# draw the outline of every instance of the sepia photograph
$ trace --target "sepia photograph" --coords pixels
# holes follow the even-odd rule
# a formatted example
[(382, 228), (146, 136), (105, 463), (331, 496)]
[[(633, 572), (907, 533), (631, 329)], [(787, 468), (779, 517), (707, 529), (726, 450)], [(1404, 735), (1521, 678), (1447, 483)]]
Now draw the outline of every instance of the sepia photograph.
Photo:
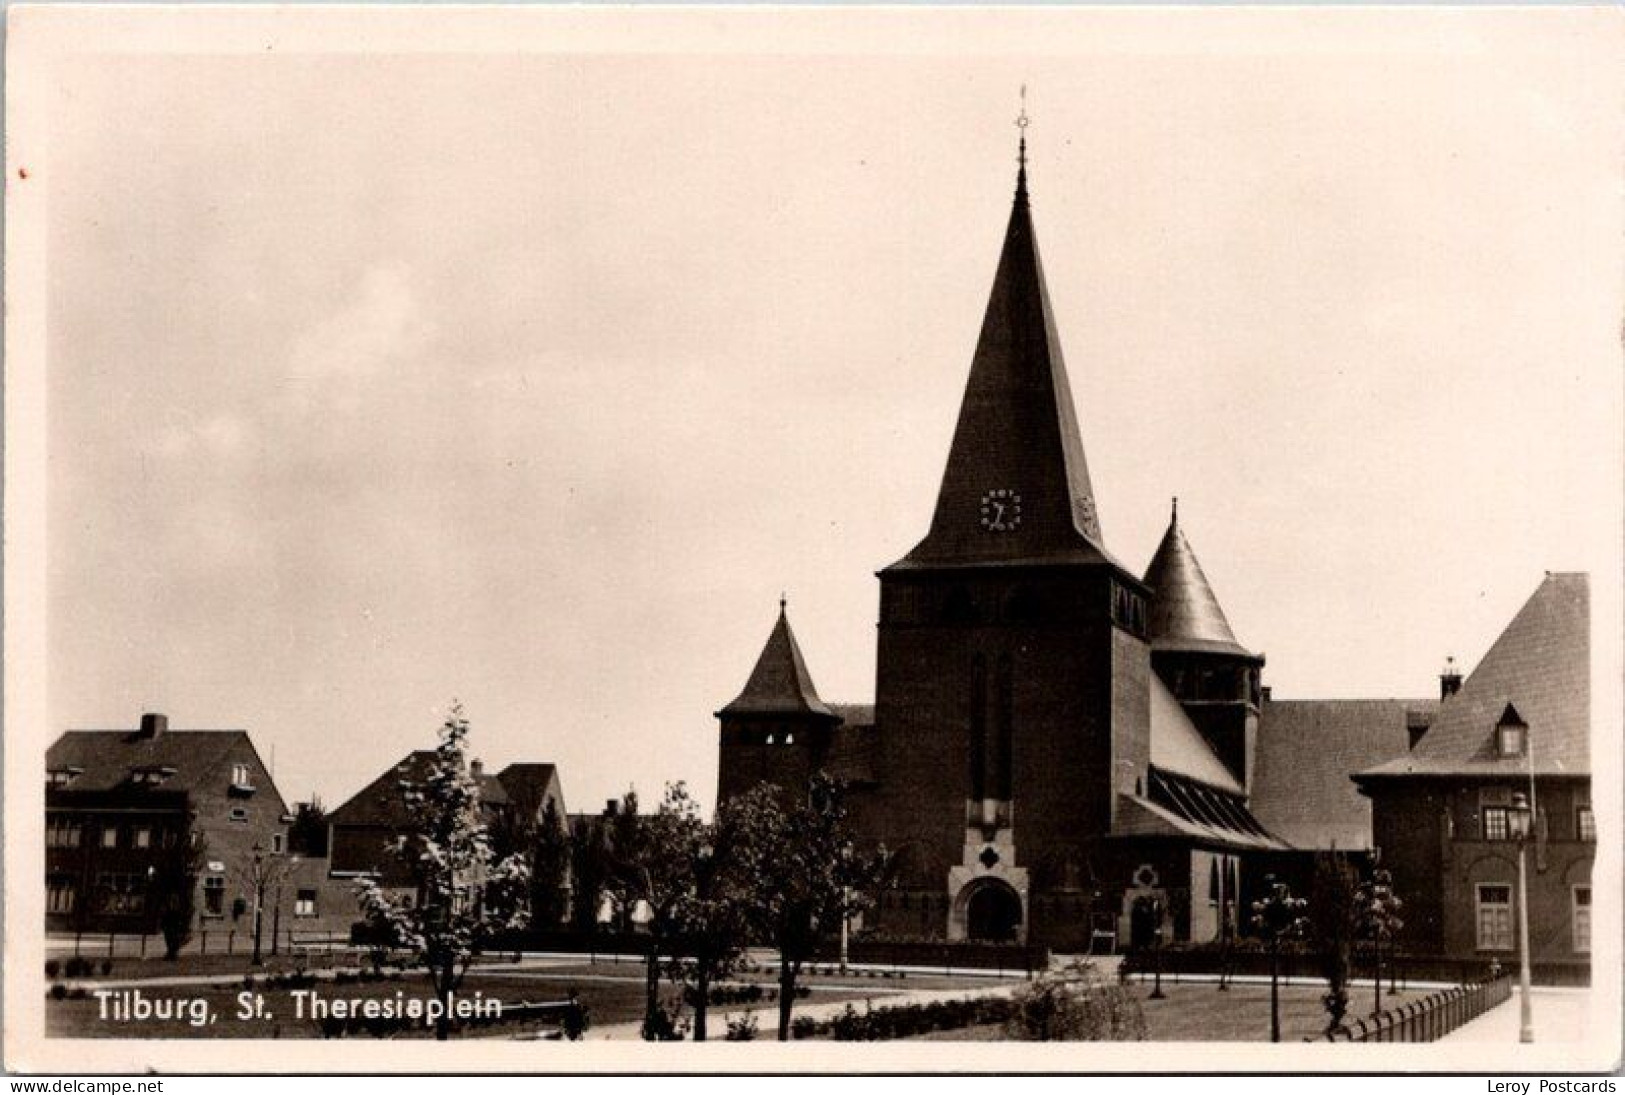
[(3, 1063), (10, 1072), (1607, 1072), (1620, 1068), (1625, 476), (1625, 28), (1618, 8), (15, 6), (7, 14)]

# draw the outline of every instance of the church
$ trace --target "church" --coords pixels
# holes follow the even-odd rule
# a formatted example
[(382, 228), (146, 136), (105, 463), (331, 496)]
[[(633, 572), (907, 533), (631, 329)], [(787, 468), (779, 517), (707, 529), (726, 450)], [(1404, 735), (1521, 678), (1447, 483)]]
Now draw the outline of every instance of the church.
[[(871, 705), (826, 703), (818, 694), (784, 604), (742, 692), (719, 710), (719, 802), (766, 781), (794, 788), (821, 769), (847, 783), (850, 824), (859, 836), (896, 854), (895, 874), (863, 928), (894, 937), (1021, 941), (1065, 950), (1140, 947), (1156, 940), (1212, 940), (1245, 928), (1245, 911), (1266, 874), (1289, 877), (1300, 894), (1315, 850), (1370, 851), (1371, 807), (1350, 776), (1400, 758), (1427, 733), (1442, 699), (1273, 702), (1261, 681), (1264, 659), (1235, 636), (1173, 507), (1167, 531), (1143, 575), (1134, 573), (1109, 550), (1098, 511), (1030, 211), (1023, 136), (1014, 200), (929, 529), (913, 549), (881, 571), (875, 702)], [(1453, 671), (1441, 678), (1441, 699), (1461, 683)]]

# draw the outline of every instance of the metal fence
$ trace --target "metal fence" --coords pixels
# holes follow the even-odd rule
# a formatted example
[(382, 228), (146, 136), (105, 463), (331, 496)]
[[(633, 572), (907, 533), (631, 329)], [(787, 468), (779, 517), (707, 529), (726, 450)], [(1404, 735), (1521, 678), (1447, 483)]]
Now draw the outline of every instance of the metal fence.
[(1511, 998), (1511, 976), (1498, 977), (1435, 992), (1417, 1001), (1386, 1010), (1369, 1018), (1362, 1018), (1327, 1034), (1320, 1040), (1339, 1042), (1434, 1042)]

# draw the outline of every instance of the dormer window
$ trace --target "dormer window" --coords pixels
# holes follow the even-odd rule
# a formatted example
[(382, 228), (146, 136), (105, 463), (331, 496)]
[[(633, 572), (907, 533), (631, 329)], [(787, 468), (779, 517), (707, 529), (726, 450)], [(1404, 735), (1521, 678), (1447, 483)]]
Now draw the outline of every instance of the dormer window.
[(1528, 743), (1528, 725), (1521, 719), (1513, 705), (1508, 703), (1496, 727), (1497, 754), (1501, 757), (1520, 757), (1526, 755)]
[(160, 785), (176, 773), (176, 769), (168, 766), (145, 766), (130, 769), (130, 781), (133, 785), (143, 787), (155, 787)]
[(59, 788), (68, 786), (83, 772), (82, 768), (75, 766), (66, 766), (59, 768), (53, 769), (48, 772), (48, 786)]

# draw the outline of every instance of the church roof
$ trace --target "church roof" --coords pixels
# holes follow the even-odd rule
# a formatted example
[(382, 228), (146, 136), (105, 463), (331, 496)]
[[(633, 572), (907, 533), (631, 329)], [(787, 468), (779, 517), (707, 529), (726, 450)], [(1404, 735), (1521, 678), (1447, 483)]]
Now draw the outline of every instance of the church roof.
[(1150, 687), (1150, 762), (1158, 768), (1185, 776), (1234, 794), (1243, 794), (1244, 790), (1229, 769), (1217, 756), (1187, 715), (1183, 706), (1156, 674), (1152, 672)]
[(1166, 532), (1145, 574), (1144, 583), (1154, 589), (1148, 612), (1147, 630), (1154, 650), (1213, 652), (1252, 656), (1238, 642), (1212, 589), (1178, 521), (1177, 500)]
[(833, 719), (837, 717), (819, 698), (788, 620), (785, 602), (781, 599), (779, 616), (743, 690), (735, 699), (719, 711), (718, 715), (815, 714)]
[(1106, 552), (1060, 344), (1036, 242), (1026, 184), (1024, 162), (929, 533), (894, 569), (994, 564), (1116, 563)]
[(1342, 699), (1267, 700), (1261, 705), (1253, 777), (1249, 805), (1254, 815), (1271, 831), (1298, 848), (1357, 850), (1371, 846), (1371, 801), (1359, 794), (1348, 775), (1403, 755), (1408, 751), (1411, 725), (1432, 719), (1438, 708), (1438, 699), (1380, 699)]
[[(1438, 716), (1411, 752), (1360, 772), (1355, 779), (1412, 776), (1523, 775), (1532, 768), (1539, 775), (1589, 776), (1590, 694), (1589, 577), (1582, 573), (1549, 573), (1456, 693), (1441, 704)], [(1510, 703), (1528, 726), (1528, 754), (1500, 756), (1494, 730)]]

